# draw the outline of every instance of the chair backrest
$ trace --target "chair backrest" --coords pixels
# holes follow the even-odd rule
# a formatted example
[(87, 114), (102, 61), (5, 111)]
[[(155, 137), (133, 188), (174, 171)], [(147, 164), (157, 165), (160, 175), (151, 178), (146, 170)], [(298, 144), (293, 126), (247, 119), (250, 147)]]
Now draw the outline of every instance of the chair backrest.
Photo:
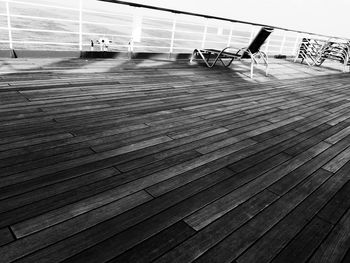
[[(273, 28), (263, 27), (262, 27), (255, 37), (249, 45), (247, 49), (249, 49), (252, 54), (253, 52), (253, 54), (259, 51), (259, 50), (269, 36), (273, 31), (274, 30)], [(250, 57), (247, 52), (244, 52), (243, 56), (242, 54), (242, 58), (250, 58)]]

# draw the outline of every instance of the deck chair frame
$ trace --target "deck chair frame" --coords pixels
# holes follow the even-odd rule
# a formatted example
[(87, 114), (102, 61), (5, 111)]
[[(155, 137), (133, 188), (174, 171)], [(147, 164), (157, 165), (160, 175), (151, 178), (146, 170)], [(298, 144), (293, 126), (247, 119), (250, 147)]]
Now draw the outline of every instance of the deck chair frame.
[(350, 47), (349, 43), (328, 42), (328, 45), (322, 50), (321, 55), (320, 55), (323, 60), (331, 60), (340, 62), (343, 66), (343, 72), (347, 72), (347, 68), (349, 65), (349, 53)]
[[(258, 62), (261, 57), (265, 63), (265, 67), (266, 77), (268, 74), (268, 58), (267, 54), (259, 49), (255, 53), (251, 52), (250, 47), (259, 36), (260, 31), (247, 48), (243, 48), (239, 49), (229, 46), (221, 50), (211, 49), (195, 49), (192, 54), (190, 61), (191, 64), (195, 59), (199, 55), (201, 59), (205, 62), (206, 66), (210, 68), (214, 67), (219, 60), (222, 63), (224, 67), (229, 67), (234, 60), (241, 60), (245, 59), (250, 58), (251, 62), (250, 71), (250, 77), (253, 78), (254, 65), (259, 63)], [(273, 30), (269, 28), (263, 28), (260, 30), (267, 30), (269, 33), (265, 40), (266, 40)], [(211, 63), (210, 61), (212, 54), (217, 55)], [(230, 49), (234, 49), (238, 50), (234, 53), (226, 51)], [(224, 60), (229, 60), (225, 64)]]
[(350, 42), (340, 42), (336, 40), (333, 41), (332, 38), (328, 40), (323, 40), (311, 39), (303, 38), (299, 46), (298, 52), (294, 60), (295, 63), (299, 57), (301, 60), (301, 64), (304, 60), (309, 66), (321, 66), (325, 60), (331, 60), (340, 62), (343, 66), (343, 72), (347, 72), (347, 69), (350, 65)]

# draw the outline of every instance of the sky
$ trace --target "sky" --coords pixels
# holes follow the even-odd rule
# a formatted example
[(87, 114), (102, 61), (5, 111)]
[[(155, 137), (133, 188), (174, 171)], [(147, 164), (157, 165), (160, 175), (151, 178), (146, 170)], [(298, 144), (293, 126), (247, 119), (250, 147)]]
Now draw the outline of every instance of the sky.
[(133, 2), (143, 4), (196, 13), (222, 17), (237, 20), (262, 24), (294, 30), (305, 31), (311, 33), (337, 37), (342, 37), (350, 39), (349, 13), (350, 9), (350, 0), (239, 0), (232, 0), (145, 0), (126, 0), (126, 2)]

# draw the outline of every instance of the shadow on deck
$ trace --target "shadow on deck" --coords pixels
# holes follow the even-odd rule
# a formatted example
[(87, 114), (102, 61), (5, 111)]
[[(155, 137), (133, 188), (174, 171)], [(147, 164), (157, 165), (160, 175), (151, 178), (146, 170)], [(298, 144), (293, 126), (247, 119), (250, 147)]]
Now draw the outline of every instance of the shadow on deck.
[(249, 65), (241, 62), (235, 63), (230, 69), (218, 68), (212, 70), (196, 65), (159, 60), (77, 60), (79, 59), (1, 60), (0, 94), (0, 262), (225, 262), (349, 262), (350, 230), (350, 74), (341, 73), (336, 63), (316, 68), (281, 60), (272, 60), (269, 78), (264, 76), (264, 71), (258, 69), (253, 80), (249, 78)]

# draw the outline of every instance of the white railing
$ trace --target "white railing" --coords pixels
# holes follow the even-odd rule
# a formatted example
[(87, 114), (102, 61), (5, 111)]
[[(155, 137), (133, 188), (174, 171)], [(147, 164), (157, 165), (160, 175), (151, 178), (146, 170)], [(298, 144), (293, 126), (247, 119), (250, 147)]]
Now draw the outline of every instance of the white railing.
[[(161, 52), (169, 53), (190, 52), (195, 48), (222, 48), (229, 45), (243, 47), (247, 45), (261, 25), (257, 25), (240, 22), (235, 22), (192, 15), (168, 12), (163, 10), (153, 10), (149, 8), (128, 6), (118, 3), (109, 3), (98, 1), (70, 1), (70, 5), (67, 5), (68, 1), (36, 0), (21, 1), (13, 0), (0, 0), (0, 21), (7, 21), (7, 23), (0, 23), (0, 30), (2, 36), (9, 36), (0, 40), (0, 49), (29, 49), (52, 50), (91, 50), (91, 40), (95, 43), (94, 50), (101, 50), (95, 41), (101, 38), (112, 40), (108, 45), (108, 50), (114, 51)], [(262, 48), (270, 54), (295, 55), (300, 40), (305, 37), (310, 37), (310, 34), (280, 29), (276, 29)], [(313, 35), (312, 37), (322, 38), (322, 36)]]

